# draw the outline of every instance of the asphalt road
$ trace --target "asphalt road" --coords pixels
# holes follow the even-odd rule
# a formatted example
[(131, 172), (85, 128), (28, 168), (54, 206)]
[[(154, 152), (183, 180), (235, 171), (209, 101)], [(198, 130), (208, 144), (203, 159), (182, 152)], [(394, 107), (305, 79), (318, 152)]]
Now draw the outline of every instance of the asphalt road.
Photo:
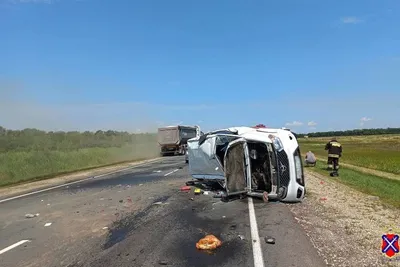
[[(249, 198), (225, 203), (211, 196), (214, 194), (194, 196), (193, 191), (186, 193), (179, 190), (190, 178), (183, 157), (167, 157), (159, 161), (119, 173), (0, 203), (0, 266), (91, 266), (95, 267), (134, 266), (240, 266), (326, 266), (285, 204), (276, 202), (265, 203), (253, 198), (256, 222), (251, 220)], [(211, 254), (196, 250), (195, 243), (206, 234), (213, 234), (222, 240), (222, 246)], [(265, 236), (275, 237), (276, 244), (267, 244), (264, 240)], [(25, 218), (27, 213), (40, 215), (33, 218)]]

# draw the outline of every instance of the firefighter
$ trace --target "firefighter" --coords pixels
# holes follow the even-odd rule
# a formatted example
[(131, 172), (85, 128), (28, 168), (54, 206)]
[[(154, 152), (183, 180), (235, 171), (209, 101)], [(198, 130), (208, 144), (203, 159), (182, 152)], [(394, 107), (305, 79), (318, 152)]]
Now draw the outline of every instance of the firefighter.
[(342, 145), (338, 142), (336, 138), (333, 138), (331, 141), (326, 144), (325, 149), (326, 150), (328, 150), (328, 160), (327, 162), (328, 166), (328, 170), (333, 168), (333, 172), (330, 174), (333, 176), (338, 174), (339, 164), (339, 158), (341, 157), (342, 153)]

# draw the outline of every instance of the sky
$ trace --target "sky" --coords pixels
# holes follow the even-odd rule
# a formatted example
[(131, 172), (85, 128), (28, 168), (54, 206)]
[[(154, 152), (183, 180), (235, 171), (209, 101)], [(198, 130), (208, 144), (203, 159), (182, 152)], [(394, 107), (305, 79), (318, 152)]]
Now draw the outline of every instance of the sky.
[(262, 0), (145, 0), (0, 0), (0, 125), (10, 129), (37, 128), (48, 130), (86, 130), (109, 129), (137, 132), (152, 131), (161, 126), (179, 124), (190, 125), (197, 124), (205, 131), (233, 126), (251, 126), (261, 123), (271, 127), (287, 127), (296, 132), (307, 132), (363, 128), (400, 127), (400, 1), (396, 0)]

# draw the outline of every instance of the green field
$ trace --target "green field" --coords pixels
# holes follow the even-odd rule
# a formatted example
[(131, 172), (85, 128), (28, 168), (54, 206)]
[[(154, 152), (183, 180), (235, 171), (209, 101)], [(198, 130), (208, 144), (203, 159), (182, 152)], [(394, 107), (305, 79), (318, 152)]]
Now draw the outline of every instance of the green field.
[(103, 166), (126, 161), (131, 161), (154, 158), (158, 156), (159, 152), (159, 148), (154, 134), (131, 134), (124, 132), (104, 131), (78, 133), (80, 132), (45, 132), (32, 129), (28, 129), (21, 131), (10, 131), (0, 127), (0, 186), (5, 186), (24, 182), (52, 177), (58, 174), (71, 172), (85, 169)]
[[(362, 136), (338, 137), (337, 141), (341, 143), (343, 147), (343, 154), (341, 160), (341, 162), (363, 167), (382, 171), (396, 174), (400, 174), (400, 135), (372, 135), (368, 136)], [(330, 137), (317, 137), (315, 138), (300, 138), (298, 139), (302, 153), (311, 150), (318, 158), (327, 159), (327, 153), (324, 149), (325, 144), (330, 141)]]

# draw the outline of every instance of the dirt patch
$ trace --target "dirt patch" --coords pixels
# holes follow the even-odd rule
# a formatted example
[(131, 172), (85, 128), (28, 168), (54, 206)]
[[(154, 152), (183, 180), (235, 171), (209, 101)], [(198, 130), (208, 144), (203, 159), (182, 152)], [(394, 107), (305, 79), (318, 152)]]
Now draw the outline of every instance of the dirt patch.
[(303, 203), (296, 205), (288, 205), (290, 210), (294, 213), (296, 219), (303, 228), (320, 255), (323, 257), (328, 266), (400, 266), (400, 256), (395, 260), (390, 261), (389, 259), (382, 255), (380, 248), (382, 234), (387, 233), (390, 229), (397, 234), (400, 233), (400, 210), (383, 205), (378, 197), (370, 196), (359, 192), (325, 177), (307, 170), (306, 172), (307, 194)]
[(118, 170), (126, 168), (133, 167), (137, 165), (151, 162), (156, 161), (161, 158), (157, 158), (153, 159), (140, 161), (128, 162), (128, 163), (112, 165), (113, 166), (102, 167), (87, 171), (81, 171), (66, 175), (57, 176), (53, 178), (34, 182), (13, 186), (2, 188), (0, 190), (0, 197), (5, 198), (10, 197), (14, 195), (21, 194), (31, 191), (53, 186), (64, 184), (70, 182), (76, 181), (87, 178), (93, 176), (114, 172)]

